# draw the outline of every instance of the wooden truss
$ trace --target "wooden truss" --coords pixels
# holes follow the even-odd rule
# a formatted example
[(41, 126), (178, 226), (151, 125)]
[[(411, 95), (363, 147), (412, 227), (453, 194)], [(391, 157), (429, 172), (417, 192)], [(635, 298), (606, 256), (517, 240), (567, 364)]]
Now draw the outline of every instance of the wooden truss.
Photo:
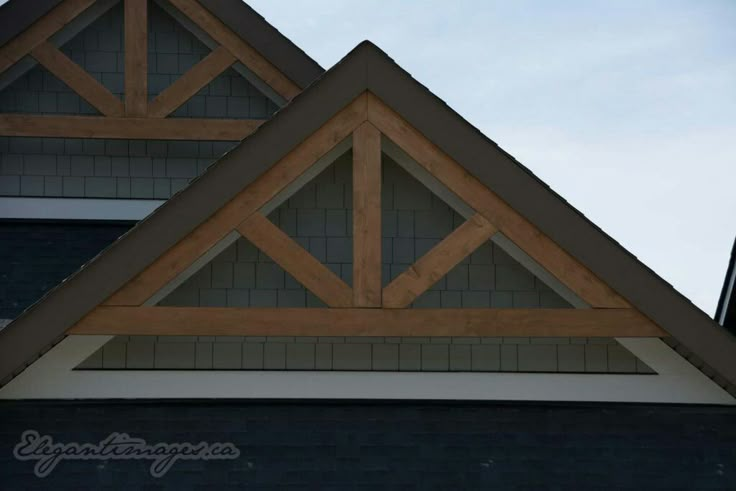
[(49, 41), (51, 37), (94, 3), (94, 0), (65, 0), (29, 28), (0, 49), (0, 74), (29, 54), (104, 116), (55, 116), (0, 114), (0, 136), (15, 136), (90, 138), (221, 140), (240, 140), (252, 132), (262, 121), (258, 120), (214, 119), (164, 119), (233, 64), (239, 61), (287, 101), (300, 92), (300, 88), (195, 0), (170, 0), (171, 4), (220, 45), (149, 103), (147, 86), (148, 68), (147, 55), (148, 25), (147, 14), (148, 0), (124, 0), (125, 77), (123, 102)]
[[(664, 332), (470, 174), (377, 98), (367, 91), (349, 104), (240, 193), (69, 330), (69, 334), (246, 335), (547, 336), (665, 336)], [(381, 276), (381, 138), (389, 139), (474, 210), (474, 215), (382, 289)], [(408, 309), (409, 304), (498, 231), (505, 235), (592, 308), (584, 309)], [(183, 273), (233, 232), (247, 238), (329, 307), (320, 309), (160, 307), (148, 306), (156, 293), (181, 280)], [(270, 221), (261, 210), (273, 199), (296, 182), (312, 165), (340, 143), (352, 137), (353, 155), (353, 286), (348, 285)]]

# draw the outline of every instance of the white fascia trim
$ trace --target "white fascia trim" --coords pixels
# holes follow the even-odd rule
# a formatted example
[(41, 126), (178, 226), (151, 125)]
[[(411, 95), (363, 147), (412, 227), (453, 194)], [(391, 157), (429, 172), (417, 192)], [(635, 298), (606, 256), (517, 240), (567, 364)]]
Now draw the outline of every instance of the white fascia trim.
[(653, 369), (660, 369), (657, 375), (542, 374), (522, 373), (307, 372), (231, 371), (73, 370), (79, 363), (106, 343), (112, 336), (69, 336), (0, 390), (0, 399), (66, 399), (151, 398), (155, 399), (228, 398), (330, 399), (479, 400), (623, 402), (714, 404), (735, 405), (736, 400), (658, 339), (622, 339), (623, 343)]
[(146, 217), (165, 202), (164, 200), (68, 198), (0, 197), (0, 219), (33, 219), (56, 220), (102, 220), (125, 221), (138, 221)]

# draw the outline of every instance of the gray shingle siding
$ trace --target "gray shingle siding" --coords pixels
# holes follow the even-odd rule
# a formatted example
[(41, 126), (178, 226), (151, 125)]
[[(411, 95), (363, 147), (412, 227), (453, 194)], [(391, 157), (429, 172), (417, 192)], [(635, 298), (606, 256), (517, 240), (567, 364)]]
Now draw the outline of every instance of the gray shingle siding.
[(0, 195), (7, 196), (166, 199), (187, 185), (191, 179), (200, 174), (220, 156), (238, 143), (232, 142), (136, 140), (75, 139), (13, 137), (0, 137)]
[[(210, 50), (175, 20), (153, 3), (149, 17), (149, 73), (148, 77), (149, 95), (155, 97), (190, 68), (209, 54)], [(228, 69), (200, 91), (171, 115), (173, 117), (214, 118), (240, 118), (267, 119), (278, 109), (276, 105), (233, 69)]]
[(99, 112), (85, 101), (51, 73), (41, 66), (37, 66), (0, 92), (0, 113), (23, 113), (57, 115), (99, 115)]
[[(117, 336), (80, 365), (79, 369), (138, 368), (144, 366), (160, 369), (304, 370), (309, 369), (344, 371), (441, 371), (555, 373), (593, 373), (652, 374), (652, 370), (611, 338), (578, 338), (519, 338), (465, 337), (461, 338), (365, 337), (255, 337), (167, 336)], [(208, 291), (205, 302), (200, 298), (200, 304), (210, 306), (248, 306), (248, 290)], [(299, 302), (282, 302), (282, 292), (274, 293), (270, 304), (260, 303), (250, 306), (304, 306), (304, 295), (291, 291), (292, 295), (299, 295)], [(242, 305), (231, 301), (232, 294), (244, 294)]]
[[(123, 29), (122, 14), (122, 3), (111, 9), (59, 49), (115, 95), (119, 97), (123, 95), (124, 60), (122, 50)], [(38, 65), (0, 92), (0, 112), (21, 113), (88, 115), (99, 115), (98, 111), (42, 66)]]
[[(118, 337), (83, 364), (81, 368), (134, 367), (149, 363), (157, 368), (222, 369), (296, 369), (353, 370), (543, 372), (652, 373), (650, 369), (612, 339), (531, 338), (252, 338), (221, 338), (214, 342), (206, 337), (180, 337), (174, 340), (168, 337)], [(269, 258), (242, 237), (159, 303), (170, 306), (257, 307), (321, 307), (325, 305)], [(270, 214), (270, 219), (350, 285), (352, 277), (352, 156), (349, 151)], [(413, 307), (570, 307), (567, 303), (514, 260), (489, 242), (480, 248), (414, 303)], [(460, 217), (391, 161), (387, 159), (384, 169), (383, 192), (391, 197), (385, 201), (384, 212), (384, 268), (395, 276), (463, 221)], [(140, 343), (157, 345), (156, 351), (139, 348)], [(158, 357), (160, 345), (165, 357), (162, 362)]]
[[(352, 275), (352, 182), (351, 153), (348, 152), (269, 215), (270, 219), (350, 285)], [(571, 307), (563, 299), (494, 244), (488, 241), (414, 302), (414, 307)], [(385, 199), (383, 214), (383, 281), (384, 285), (408, 267), (461, 223), (463, 219), (394, 163), (387, 159), (384, 166), (384, 193), (399, 199)], [(293, 293), (305, 290), (269, 258), (244, 239), (240, 239), (192, 278), (180, 286), (164, 303), (168, 305), (189, 301), (205, 292), (209, 300), (212, 290), (233, 288), (213, 281), (213, 271), (233, 277), (236, 284), (257, 291), (273, 291), (278, 306), (295, 306), (302, 304), (306, 296)], [(397, 210), (392, 204), (403, 199), (406, 203)], [(402, 198), (407, 193), (420, 198), (416, 200)], [(289, 299), (288, 305), (282, 305), (277, 298)], [(309, 305), (322, 305), (318, 301)]]
[[(422, 295), (416, 299), (412, 306), (419, 308), (462, 307), (533, 308), (571, 308), (568, 303), (496, 245), (488, 241), (460, 263)], [(462, 223), (464, 219), (394, 162), (385, 156), (383, 166), (383, 270), (383, 284), (387, 283), (400, 274)]]

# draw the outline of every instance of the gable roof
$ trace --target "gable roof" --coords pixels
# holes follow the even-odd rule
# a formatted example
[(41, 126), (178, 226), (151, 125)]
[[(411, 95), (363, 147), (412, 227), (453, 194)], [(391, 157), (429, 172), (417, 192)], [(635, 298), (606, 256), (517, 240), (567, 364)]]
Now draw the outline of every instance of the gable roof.
[(671, 334), (673, 338), (717, 372), (715, 381), (732, 389), (736, 379), (736, 338), (716, 323), (571, 206), (534, 175), (415, 80), (372, 43), (363, 42), (324, 75), (188, 187), (169, 201), (87, 265), (0, 332), (0, 380), (6, 381), (56, 341), (62, 339), (66, 330), (152, 262), (315, 131), (329, 118), (365, 91), (370, 91), (565, 250), (639, 310)]
[[(200, 4), (249, 44), (288, 78), (302, 89), (306, 87), (324, 72), (323, 68), (261, 16), (241, 0), (197, 0)], [(25, 30), (64, 0), (11, 0), (0, 6), (0, 48)]]

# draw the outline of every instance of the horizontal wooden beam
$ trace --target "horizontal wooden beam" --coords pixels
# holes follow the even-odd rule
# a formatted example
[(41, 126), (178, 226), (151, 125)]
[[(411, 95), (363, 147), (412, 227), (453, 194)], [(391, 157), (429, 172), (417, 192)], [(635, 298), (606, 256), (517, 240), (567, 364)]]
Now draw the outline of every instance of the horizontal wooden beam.
[(234, 33), (228, 28), (216, 17), (194, 0), (170, 0), (172, 4), (216, 41), (227, 49), (252, 72), (285, 99), (289, 100), (301, 92), (300, 88), (239, 36)]
[(301, 284), (330, 307), (347, 307), (352, 306), (353, 294), (351, 287), (344, 282), (323, 264), (268, 219), (260, 213), (254, 213), (251, 217), (239, 225), (237, 229), (243, 236), (295, 278)]
[(0, 136), (18, 136), (72, 138), (146, 139), (179, 140), (239, 141), (252, 133), (264, 120), (236, 120), (177, 118), (162, 119), (101, 117), (97, 116), (51, 116), (8, 114), (0, 114)]
[(124, 107), (122, 101), (113, 94), (86, 71), (49, 42), (39, 45), (31, 51), (31, 55), (42, 65), (101, 113), (107, 116), (120, 117), (124, 115)]
[(25, 56), (33, 49), (61, 29), (94, 3), (94, 0), (65, 0), (57, 6), (3, 46), (0, 50), (0, 74)]
[(389, 308), (402, 308), (407, 306), (449, 272), (453, 268), (490, 238), (498, 230), (481, 215), (476, 214), (461, 225), (396, 278), (383, 289), (383, 306)]
[(660, 337), (666, 334), (633, 309), (382, 309), (264, 308), (156, 307), (102, 307), (97, 308), (68, 330), (66, 334), (105, 335), (124, 335), (291, 336), (445, 336), (584, 337)]
[(148, 117), (164, 118), (174, 111), (235, 62), (235, 58), (226, 48), (220, 46), (181, 76), (155, 98), (149, 105), (148, 112)]

